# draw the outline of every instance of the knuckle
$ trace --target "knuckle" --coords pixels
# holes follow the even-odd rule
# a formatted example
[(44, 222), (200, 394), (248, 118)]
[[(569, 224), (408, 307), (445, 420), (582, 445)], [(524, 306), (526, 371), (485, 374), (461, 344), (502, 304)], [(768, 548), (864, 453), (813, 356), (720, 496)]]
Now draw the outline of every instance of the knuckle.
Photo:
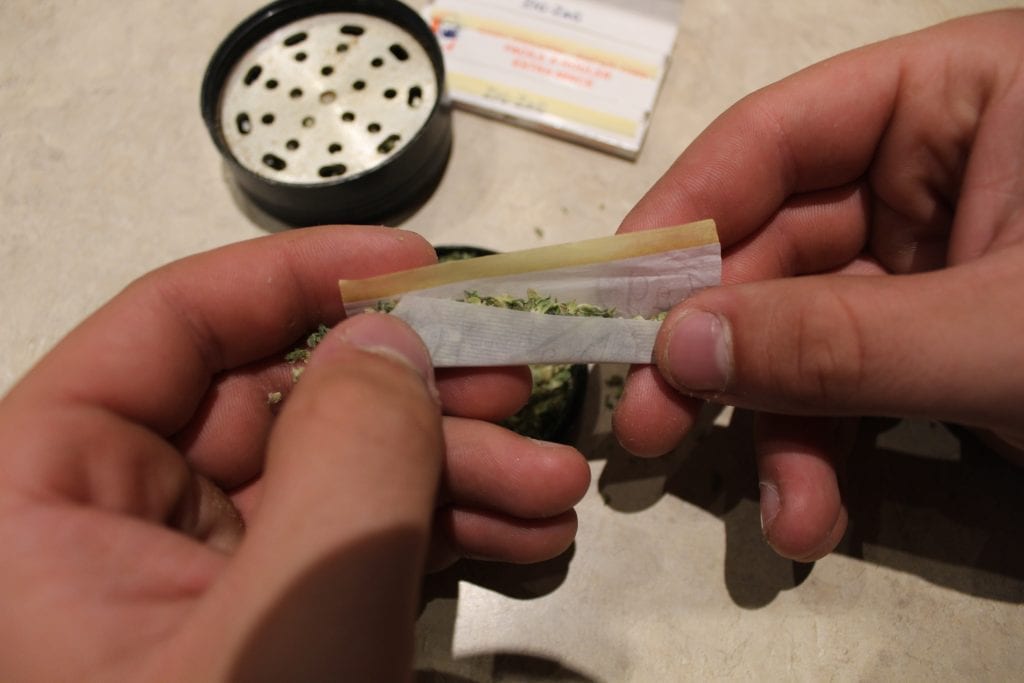
[(795, 370), (787, 378), (791, 385), (786, 389), (801, 403), (801, 407), (809, 410), (848, 405), (861, 388), (865, 367), (865, 343), (857, 313), (844, 297), (832, 288), (821, 288), (807, 296), (798, 308), (796, 323), (796, 343), (793, 351), (795, 358), (791, 366)]

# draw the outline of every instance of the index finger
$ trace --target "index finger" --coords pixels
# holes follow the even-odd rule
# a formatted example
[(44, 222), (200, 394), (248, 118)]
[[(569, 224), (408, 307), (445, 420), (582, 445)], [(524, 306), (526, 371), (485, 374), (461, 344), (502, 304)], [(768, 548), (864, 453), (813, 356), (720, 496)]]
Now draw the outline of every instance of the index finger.
[(745, 97), (717, 118), (681, 155), (622, 222), (619, 232), (632, 232), (706, 218), (715, 218), (723, 248), (733, 246), (769, 221), (791, 195), (845, 185), (857, 180), (868, 168), (895, 105), (903, 49), (897, 40), (856, 50), (815, 65)]
[(227, 246), (178, 261), (140, 278), (75, 329), (11, 392), (10, 400), (80, 401), (99, 405), (166, 435), (179, 430), (191, 416), (214, 374), (261, 359), (282, 349), (318, 323), (334, 324), (345, 315), (336, 284), (338, 278), (357, 278), (431, 263), (435, 258), (432, 246), (416, 234), (395, 229), (344, 226), (297, 230)]

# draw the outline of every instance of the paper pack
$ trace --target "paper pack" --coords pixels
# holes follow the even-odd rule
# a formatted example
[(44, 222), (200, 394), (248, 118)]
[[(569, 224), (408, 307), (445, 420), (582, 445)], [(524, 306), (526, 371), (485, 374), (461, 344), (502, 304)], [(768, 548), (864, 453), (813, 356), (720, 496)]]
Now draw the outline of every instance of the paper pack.
[(460, 107), (499, 118), (633, 159), (640, 151), (678, 32), (679, 2), (652, 0), (437, 0), (423, 12), (441, 46), (445, 59), (448, 87), (452, 98)]

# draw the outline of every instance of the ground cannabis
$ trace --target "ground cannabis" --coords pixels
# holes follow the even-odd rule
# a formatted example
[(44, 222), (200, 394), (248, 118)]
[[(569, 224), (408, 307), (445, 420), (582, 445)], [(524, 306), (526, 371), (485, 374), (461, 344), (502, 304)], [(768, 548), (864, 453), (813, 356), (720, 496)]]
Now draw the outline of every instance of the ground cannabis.
[(605, 382), (606, 392), (604, 402), (606, 408), (610, 410), (614, 410), (623, 394), (625, 381), (623, 375), (615, 374), (607, 378)]
[[(286, 354), (285, 359), (291, 366), (292, 382), (297, 382), (310, 358), (313, 350), (320, 342), (328, 332), (330, 328), (321, 323), (316, 330), (307, 336), (305, 345), (299, 347)], [(275, 406), (283, 400), (282, 391), (268, 392), (267, 401), (268, 406)]]
[(439, 256), (439, 262), (464, 260), (477, 257), (479, 254), (468, 248), (461, 249), (455, 248), (445, 252), (443, 256)]
[(530, 366), (533, 382), (533, 389), (527, 404), (519, 412), (502, 422), (502, 425), (520, 434), (535, 438), (548, 439), (556, 436), (566, 416), (566, 411), (570, 409), (576, 381), (572, 371), (573, 366), (568, 364)]
[[(510, 295), (482, 295), (474, 290), (466, 290), (459, 302), (476, 304), (509, 310), (563, 316), (613, 318), (619, 317), (616, 309), (587, 303), (579, 303), (574, 300), (561, 301), (551, 296), (544, 296), (532, 289), (528, 289), (526, 298), (514, 297)], [(392, 312), (398, 303), (398, 299), (381, 299), (365, 310), (370, 311), (388, 313)], [(668, 311), (662, 311), (648, 318), (636, 315), (634, 319), (647, 319), (662, 322)]]
[[(573, 366), (566, 364), (551, 365), (536, 365), (530, 367), (533, 381), (533, 388), (527, 404), (519, 412), (502, 422), (503, 426), (523, 435), (541, 439), (549, 439), (555, 437), (564, 420), (565, 412), (569, 409), (577, 382), (573, 374)], [(284, 359), (291, 365), (292, 382), (297, 382), (316, 347), (330, 329), (322, 324), (307, 337), (305, 344), (287, 353)], [(283, 392), (275, 391), (267, 394), (267, 406), (275, 406), (283, 401)]]
[(574, 301), (562, 302), (551, 296), (542, 296), (534, 290), (528, 289), (526, 298), (518, 298), (507, 295), (492, 296), (482, 295), (475, 291), (466, 291), (461, 301), (467, 303), (480, 304), (504, 309), (554, 315), (584, 317), (596, 317), (609, 318), (616, 317), (616, 312), (614, 308), (606, 308), (591, 304), (579, 303)]

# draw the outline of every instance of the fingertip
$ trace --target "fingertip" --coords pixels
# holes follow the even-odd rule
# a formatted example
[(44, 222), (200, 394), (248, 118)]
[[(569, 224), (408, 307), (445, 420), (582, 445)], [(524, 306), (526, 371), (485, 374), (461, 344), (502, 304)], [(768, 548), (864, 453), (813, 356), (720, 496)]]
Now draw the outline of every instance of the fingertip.
[(491, 510), (514, 518), (541, 519), (554, 516), (572, 508), (587, 492), (591, 477), (589, 464), (578, 450), (570, 446), (526, 438), (495, 425), (475, 420), (448, 417), (443, 421), (447, 447), (443, 486), (446, 498), (459, 507)]
[(527, 366), (468, 368), (451, 368), (439, 369), (436, 374), (436, 383), (447, 414), (495, 422), (513, 415), (528, 402), (533, 386), (531, 372)]
[(836, 547), (846, 529), (846, 511), (842, 503), (834, 472), (830, 469), (818, 470), (803, 463), (789, 463), (781, 471), (762, 479), (759, 485), (762, 532), (766, 541), (780, 556), (799, 561), (813, 561), (827, 555)]
[(662, 340), (656, 353), (659, 369), (675, 388), (688, 394), (714, 395), (726, 391), (732, 375), (733, 360), (732, 337), (729, 322), (722, 316), (713, 312), (697, 309), (686, 309), (674, 312), (665, 322), (659, 336)]
[(621, 446), (636, 457), (658, 457), (674, 449), (696, 422), (701, 403), (697, 400), (682, 396), (671, 387), (653, 366), (637, 366), (632, 369), (627, 377), (623, 394), (612, 416), (612, 429)]
[(573, 544), (578, 528), (578, 519), (575, 510), (569, 510), (556, 516), (538, 520), (525, 520), (505, 517), (495, 513), (463, 508), (448, 508), (439, 512), (435, 531), (441, 533), (446, 540), (447, 549), (433, 558), (439, 564), (446, 560), (450, 563), (453, 556), (479, 560), (506, 562), (516, 564), (530, 564), (549, 560), (562, 554)]
[(841, 505), (837, 507), (835, 519), (829, 524), (794, 524), (790, 521), (779, 524), (771, 524), (763, 530), (767, 543), (781, 556), (799, 562), (814, 562), (827, 556), (837, 547), (846, 531), (848, 523), (848, 516), (845, 508)]
[(758, 417), (756, 435), (762, 532), (769, 545), (783, 557), (804, 562), (820, 559), (832, 551), (846, 532), (847, 513), (842, 500), (836, 466), (844, 457), (851, 433), (849, 427), (855, 423), (845, 420), (795, 417), (760, 413)]
[(586, 458), (574, 447), (557, 443), (529, 439), (533, 444), (540, 447), (534, 451), (536, 455), (531, 462), (531, 475), (538, 480), (547, 483), (546, 491), (547, 507), (537, 507), (532, 510), (525, 508), (518, 513), (528, 517), (544, 517), (570, 509), (582, 500), (589, 488), (591, 480), (591, 470)]
[(391, 360), (416, 374), (424, 384), (432, 400), (439, 403), (430, 354), (423, 342), (409, 326), (394, 316), (366, 313), (344, 320), (328, 333), (318, 345), (309, 362), (306, 370), (315, 371), (320, 367), (339, 362), (350, 362), (352, 349)]
[(760, 487), (761, 495), (762, 532), (767, 543), (781, 556), (801, 562), (813, 561), (822, 558), (833, 550), (841, 539), (846, 527), (846, 512), (838, 496), (838, 490), (827, 486), (815, 490), (815, 486), (782, 485), (776, 488), (777, 496), (773, 490), (774, 485), (762, 482)]

